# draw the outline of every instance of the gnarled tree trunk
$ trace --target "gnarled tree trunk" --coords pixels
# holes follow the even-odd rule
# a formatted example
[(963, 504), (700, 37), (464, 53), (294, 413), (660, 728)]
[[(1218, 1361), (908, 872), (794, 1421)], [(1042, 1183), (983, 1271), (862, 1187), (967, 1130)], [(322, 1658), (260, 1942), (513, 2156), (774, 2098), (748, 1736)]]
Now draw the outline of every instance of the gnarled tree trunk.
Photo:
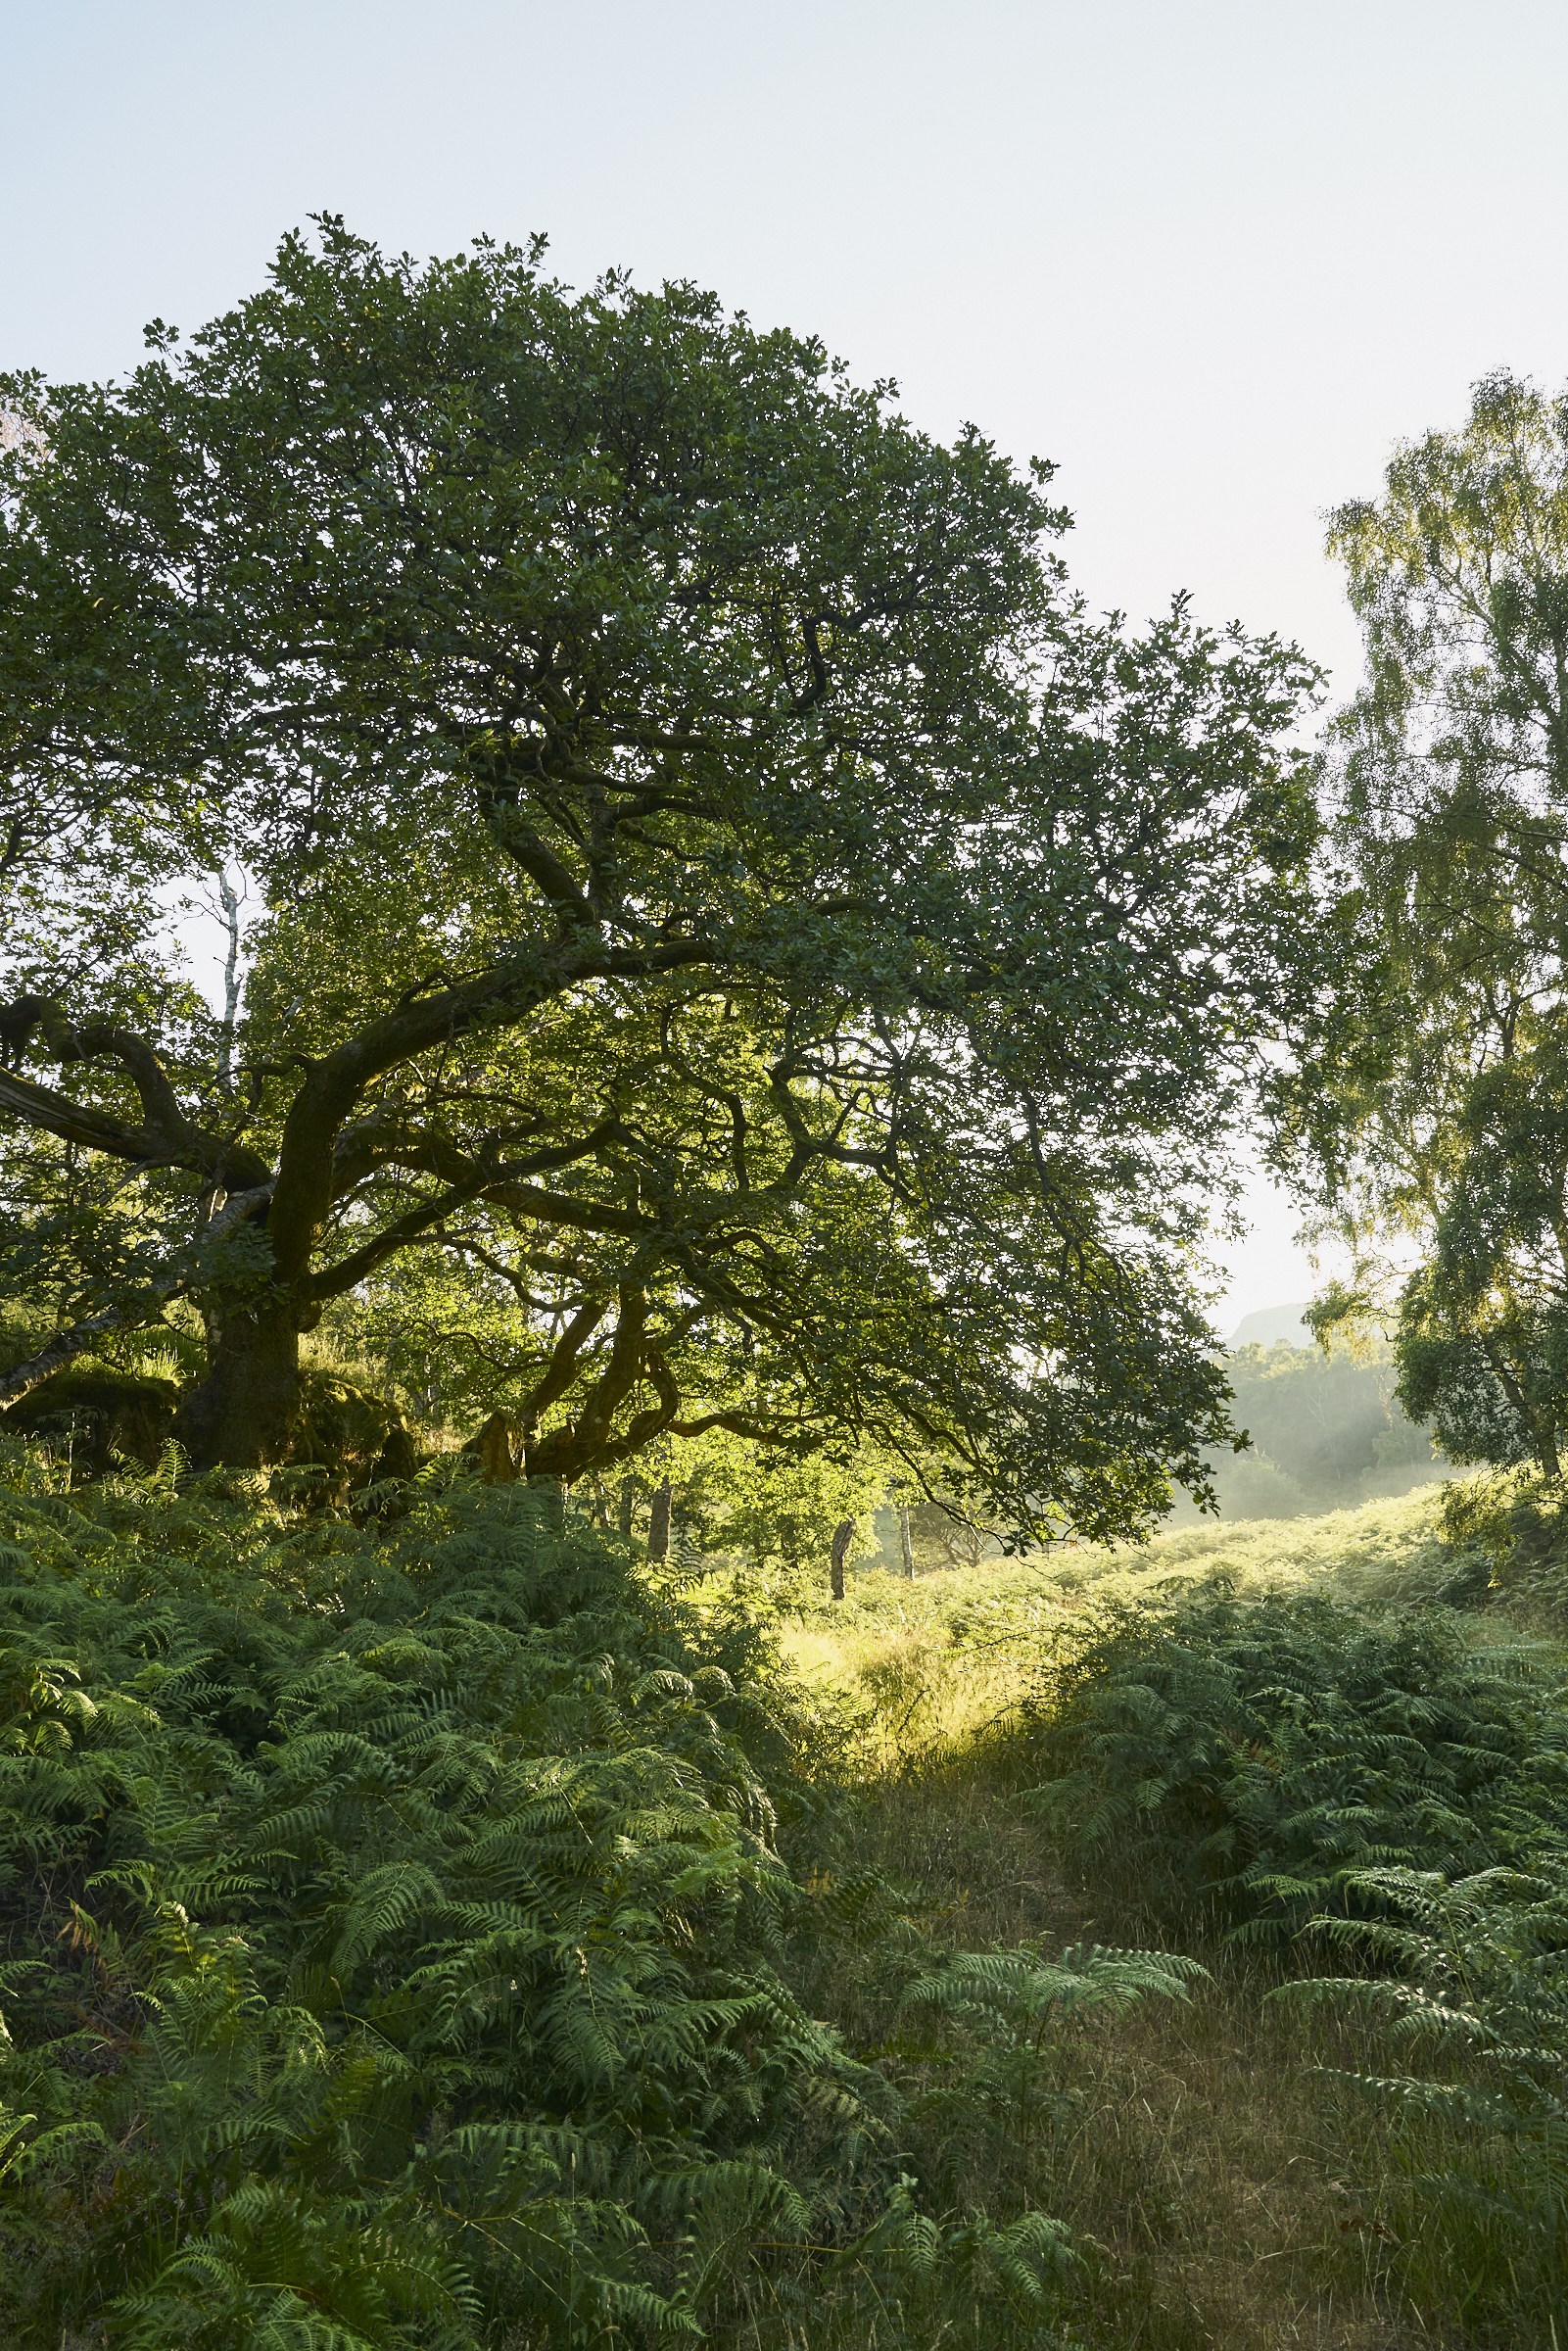
[(194, 1466), (261, 1467), (286, 1459), (299, 1419), (301, 1393), (298, 1321), (290, 1304), (269, 1304), (224, 1314), (212, 1342), (208, 1374), (181, 1403), (173, 1431)]

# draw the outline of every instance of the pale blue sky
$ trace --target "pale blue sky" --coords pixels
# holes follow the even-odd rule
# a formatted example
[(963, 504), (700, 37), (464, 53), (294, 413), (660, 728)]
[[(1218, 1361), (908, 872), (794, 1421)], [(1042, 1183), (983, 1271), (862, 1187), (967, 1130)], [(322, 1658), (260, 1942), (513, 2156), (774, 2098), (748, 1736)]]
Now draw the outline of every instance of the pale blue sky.
[[(910, 414), (943, 435), (971, 416), (1017, 456), (1050, 455), (1077, 522), (1067, 555), (1090, 598), (1144, 615), (1186, 586), (1205, 616), (1291, 633), (1350, 686), (1356, 643), (1321, 550), (1321, 508), (1376, 485), (1393, 440), (1460, 417), (1472, 379), (1501, 362), (1555, 384), (1567, 379), (1568, 7), (1529, 1), (1035, 0), (836, 0), (759, 6), (704, 0), (449, 0), (441, 9), (375, 0), (176, 5), (4, 0), (0, 363), (99, 376), (133, 362), (152, 314), (189, 327), (257, 284), (281, 230), (323, 209), (418, 255), (546, 229), (561, 272), (582, 283), (608, 263), (704, 281), (757, 318), (819, 331), (862, 375), (896, 374)], [(1307, 1291), (1286, 1212), (1263, 1196), (1220, 1319)]]

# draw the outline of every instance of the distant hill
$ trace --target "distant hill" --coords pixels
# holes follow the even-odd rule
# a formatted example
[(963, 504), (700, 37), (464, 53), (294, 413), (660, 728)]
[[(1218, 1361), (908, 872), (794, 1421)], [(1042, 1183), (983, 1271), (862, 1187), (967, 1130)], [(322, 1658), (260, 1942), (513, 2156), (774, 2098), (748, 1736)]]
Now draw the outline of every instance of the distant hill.
[(1227, 1344), (1233, 1349), (1253, 1344), (1268, 1347), (1283, 1339), (1298, 1347), (1315, 1345), (1311, 1332), (1304, 1320), (1305, 1302), (1275, 1306), (1255, 1312), (1243, 1318)]

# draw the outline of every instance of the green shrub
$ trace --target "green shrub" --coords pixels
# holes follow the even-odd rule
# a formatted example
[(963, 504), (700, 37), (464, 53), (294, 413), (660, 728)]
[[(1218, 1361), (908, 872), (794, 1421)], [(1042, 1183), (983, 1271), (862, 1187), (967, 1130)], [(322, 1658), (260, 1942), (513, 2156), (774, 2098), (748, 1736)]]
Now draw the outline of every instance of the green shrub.
[(779, 1972), (783, 1915), (798, 1897), (772, 1850), (773, 1805), (758, 1763), (788, 1761), (789, 1732), (756, 1683), (757, 1642), (732, 1630), (729, 1661), (697, 1654), (680, 1617), (633, 1591), (624, 1565), (589, 1537), (547, 1531), (526, 1492), (427, 1484), (391, 1527), (301, 1519), (261, 1491), (52, 1493), (35, 1470), (0, 1501), (0, 1860), (7, 1938), (0, 2333), (21, 2344), (92, 2325), (123, 2343), (475, 2343), (501, 2310), (567, 2338), (576, 2321), (689, 2335), (696, 2324), (682, 2246), (687, 2215), (706, 2199), (799, 2232), (853, 2217), (876, 2179), (879, 2087), (796, 2003)]
[(1116, 1852), (1160, 1874), (1176, 1902), (1215, 1902), (1245, 1936), (1281, 1943), (1321, 1910), (1365, 1908), (1366, 1872), (1384, 1865), (1461, 1877), (1501, 1864), (1525, 1866), (1559, 1845), (1568, 1790), (1568, 1703), (1560, 1664), (1530, 1645), (1473, 1649), (1453, 1613), (1436, 1608), (1390, 1618), (1308, 1592), (1240, 1605), (1217, 1593), (1178, 1606), (1117, 1612), (1105, 1634), (1077, 1655), (1035, 1708), (1042, 1758), (1053, 1775), (1030, 1799), (1079, 1862)]
[(1561, 1479), (1546, 1479), (1531, 1466), (1480, 1473), (1452, 1486), (1445, 1496), (1442, 1516), (1443, 1536), (1455, 1560), (1446, 1597), (1464, 1602), (1498, 1602), (1557, 1631), (1568, 1621), (1568, 1490)]
[(946, 2135), (983, 2132), (1004, 2161), (1017, 2163), (1065, 2109), (1053, 2089), (1059, 2044), (1065, 2024), (1093, 2010), (1121, 2011), (1148, 1994), (1184, 2000), (1189, 1983), (1207, 1973), (1195, 1960), (1175, 1955), (1071, 1945), (1053, 1960), (1027, 1949), (955, 1953), (922, 1971), (904, 1991), (903, 2010), (953, 2021), (965, 2031), (965, 2041), (948, 2055), (946, 2079), (939, 2079), (922, 2099), (924, 2121), (939, 2120)]
[[(1402, 2126), (1408, 2166), (1405, 2271), (1431, 2304), (1455, 2306), (1460, 2320), (1546, 2324), (1568, 2293), (1568, 1854), (1544, 1854), (1530, 1873), (1496, 1868), (1450, 1884), (1440, 1875), (1393, 1868), (1362, 1873), (1355, 1890), (1390, 1914), (1356, 1931), (1360, 1957), (1368, 1944), (1394, 1975), (1315, 1979), (1283, 1987), (1275, 1998), (1369, 2013), (1379, 2021), (1400, 2062), (1398, 2070), (1349, 2076)], [(1330, 1938), (1345, 1935), (1343, 1919), (1314, 1922)]]
[(1308, 1956), (1342, 1947), (1355, 1972), (1315, 1975), (1273, 1995), (1366, 2014), (1383, 2025), (1387, 2063), (1351, 2078), (1388, 2110), (1402, 2170), (1399, 2228), (1387, 2240), (1415, 2306), (1490, 2327), (1543, 2326), (1568, 2286), (1568, 1703), (1560, 1654), (1529, 1642), (1476, 1649), (1464, 1616), (1441, 1607), (1390, 1617), (1307, 1592), (1240, 1606), (1220, 1594), (1120, 1617), (1064, 1671), (1052, 1704), (1038, 1703), (1042, 1751), (1058, 1775), (1031, 1798), (1080, 1863), (1117, 1856), (1152, 1873), (1174, 1905), (1213, 1904), (1238, 1936)]

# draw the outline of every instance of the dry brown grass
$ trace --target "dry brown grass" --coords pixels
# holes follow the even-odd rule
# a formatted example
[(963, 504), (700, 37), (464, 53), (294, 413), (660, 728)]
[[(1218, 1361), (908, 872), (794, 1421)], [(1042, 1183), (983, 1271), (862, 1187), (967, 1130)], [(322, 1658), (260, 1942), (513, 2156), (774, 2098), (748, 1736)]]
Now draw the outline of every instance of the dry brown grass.
[(1407, 2312), (1402, 2321), (1390, 2267), (1398, 2236), (1388, 2210), (1389, 2153), (1365, 2105), (1313, 2072), (1317, 2062), (1356, 2064), (1367, 2054), (1342, 2037), (1306, 2045), (1289, 2018), (1264, 2003), (1267, 1983), (1210, 1952), (1213, 1978), (1182, 2008), (1145, 2006), (1114, 2027), (1076, 2034), (1063, 2050), (1062, 2077), (1080, 2098), (1083, 2121), (1065, 2148), (1053, 2182), (1062, 2216), (1110, 2249), (1113, 2276), (1136, 2282), (1156, 2308), (1196, 2313), (1211, 2340), (1260, 2351), (1301, 2343), (1343, 2351), (1433, 2338)]

